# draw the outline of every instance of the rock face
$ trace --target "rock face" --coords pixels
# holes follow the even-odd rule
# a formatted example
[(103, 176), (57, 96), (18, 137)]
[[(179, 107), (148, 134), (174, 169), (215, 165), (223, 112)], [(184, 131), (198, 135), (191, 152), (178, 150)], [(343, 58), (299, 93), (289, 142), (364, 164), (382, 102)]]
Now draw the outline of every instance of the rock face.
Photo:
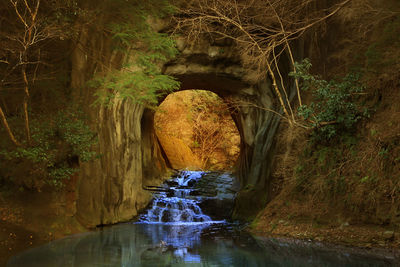
[(228, 173), (209, 172), (202, 176), (202, 178), (195, 184), (194, 189), (198, 191), (203, 198), (199, 205), (203, 212), (203, 213), (208, 215), (214, 220), (223, 220), (227, 218), (231, 218), (234, 206), (235, 197), (240, 188), (237, 180), (233, 176)]
[[(130, 101), (116, 100), (110, 108), (101, 107), (87, 108), (93, 123), (93, 128), (98, 132), (100, 160), (82, 164), (77, 203), (77, 217), (86, 227), (128, 220), (137, 215), (138, 211), (146, 206), (150, 198), (149, 194), (142, 189), (143, 184), (156, 184), (161, 182), (160, 176), (166, 169), (167, 165), (155, 137), (153, 121), (154, 112)], [(273, 149), (273, 139), (280, 119), (266, 109), (278, 110), (269, 80), (256, 82), (253, 71), (243, 68), (240, 63), (238, 51), (234, 51), (229, 45), (218, 45), (206, 40), (197, 46), (188, 48), (182, 40), (178, 42), (181, 53), (175, 60), (165, 65), (164, 72), (177, 78), (181, 83), (181, 90), (190, 89), (200, 89), (213, 91), (224, 99), (238, 101), (242, 103), (233, 117), (241, 137), (241, 148), (238, 166), (240, 184), (241, 188), (251, 187), (256, 190), (250, 194), (253, 200), (248, 203), (248, 195), (239, 193), (235, 213), (235, 218), (244, 218), (241, 203), (252, 206), (252, 201), (260, 203), (259, 199), (267, 199), (270, 161)], [(102, 54), (108, 56), (110, 62), (117, 61), (118, 56), (93, 48), (95, 54), (88, 56), (86, 51), (80, 46), (100, 46), (93, 36), (83, 29), (80, 41), (72, 56), (72, 65), (71, 84), (76, 94), (87, 103), (93, 102), (91, 91), (83, 90), (85, 83), (96, 69), (95, 61), (89, 59)], [(107, 49), (107, 41), (103, 41), (102, 49)]]
[[(85, 82), (90, 79), (90, 75), (94, 70), (96, 64), (88, 59), (96, 57), (97, 53), (107, 55), (107, 51), (103, 51), (93, 48), (95, 55), (88, 55), (89, 51), (81, 48), (100, 44), (95, 40), (98, 36), (90, 34), (83, 28), (79, 44), (73, 52), (72, 63), (71, 83), (74, 97), (79, 101), (87, 103), (84, 107), (92, 122), (92, 129), (98, 133), (98, 147), (99, 159), (81, 164), (80, 177), (77, 190), (78, 198), (76, 202), (77, 210), (76, 215), (79, 221), (86, 227), (94, 227), (98, 225), (109, 224), (130, 220), (142, 209), (148, 204), (151, 196), (148, 191), (143, 190), (143, 186), (147, 184), (156, 184), (162, 181), (161, 177), (166, 171), (166, 165), (154, 133), (154, 112), (145, 108), (141, 105), (127, 100), (115, 99), (110, 107), (97, 106), (93, 107), (88, 106), (94, 101), (92, 96), (94, 92), (86, 88)], [(109, 62), (118, 57), (114, 55), (109, 55)]]
[(145, 180), (151, 183), (150, 177), (154, 177), (164, 169), (161, 163), (154, 158), (162, 159), (151, 132), (143, 133), (144, 108), (137, 104), (117, 100), (110, 109), (100, 109), (98, 114), (99, 152), (101, 156), (98, 160), (82, 165), (79, 189), (79, 198), (77, 202), (78, 218), (84, 225), (91, 226), (102, 224), (109, 224), (128, 220), (137, 215), (138, 211), (146, 206), (151, 196), (148, 192), (142, 189)]

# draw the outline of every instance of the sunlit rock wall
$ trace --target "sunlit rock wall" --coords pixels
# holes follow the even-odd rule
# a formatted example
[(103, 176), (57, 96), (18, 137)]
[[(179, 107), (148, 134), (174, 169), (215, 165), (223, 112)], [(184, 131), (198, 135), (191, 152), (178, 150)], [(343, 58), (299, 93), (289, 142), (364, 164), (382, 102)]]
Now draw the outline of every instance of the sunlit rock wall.
[[(148, 204), (151, 194), (143, 189), (143, 183), (154, 184), (161, 182), (161, 177), (166, 167), (153, 131), (153, 112), (145, 109), (143, 106), (127, 100), (115, 99), (112, 105), (108, 107), (96, 106), (91, 106), (94, 100), (93, 95), (94, 91), (87, 88), (86, 81), (91, 78), (90, 73), (93, 73), (96, 67), (95, 60), (99, 58), (95, 55), (101, 54), (96, 46), (101, 42), (96, 35), (89, 33), (83, 28), (80, 41), (73, 53), (72, 62), (71, 84), (75, 101), (81, 102), (91, 121), (92, 128), (98, 135), (98, 150), (99, 158), (89, 162), (81, 164), (80, 177), (77, 190), (78, 194), (76, 215), (78, 219), (84, 226), (93, 227), (98, 225), (115, 223), (132, 219), (142, 209)], [(105, 50), (103, 55), (107, 55), (107, 43), (101, 45)], [(107, 60), (112, 60), (119, 57), (111, 54)]]
[(79, 199), (77, 203), (78, 215), (78, 219), (88, 225), (108, 224), (130, 219), (137, 214), (137, 210), (144, 207), (147, 203), (150, 197), (149, 193), (142, 189), (143, 160), (142, 151), (143, 148), (141, 130), (141, 118), (143, 114), (144, 108), (139, 105), (128, 102), (117, 100), (111, 108), (107, 109), (100, 108), (97, 119), (98, 125), (100, 158), (93, 162), (83, 164), (81, 170), (81, 178), (79, 190)]
[(188, 145), (185, 144), (183, 140), (180, 139), (173, 136), (168, 135), (160, 131), (156, 131), (157, 137), (161, 145), (172, 168), (179, 170), (182, 169), (187, 169), (194, 170), (201, 169), (201, 163), (193, 153)]

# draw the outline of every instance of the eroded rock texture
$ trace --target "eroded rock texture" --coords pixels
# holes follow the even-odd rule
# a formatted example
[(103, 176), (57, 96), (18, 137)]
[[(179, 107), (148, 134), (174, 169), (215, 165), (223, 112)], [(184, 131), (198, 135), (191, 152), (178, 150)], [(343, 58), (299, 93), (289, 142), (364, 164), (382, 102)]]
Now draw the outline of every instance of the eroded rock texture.
[[(97, 49), (101, 40), (95, 35), (91, 35), (83, 30), (80, 42), (73, 53), (72, 62), (72, 85), (76, 101), (82, 101), (92, 122), (92, 129), (98, 133), (98, 147), (99, 159), (81, 164), (80, 179), (78, 186), (77, 212), (76, 216), (84, 226), (91, 227), (98, 225), (115, 223), (131, 219), (148, 204), (151, 194), (143, 189), (144, 184), (160, 183), (162, 175), (165, 171), (166, 165), (154, 134), (153, 117), (153, 111), (147, 110), (141, 105), (128, 100), (115, 99), (112, 105), (108, 107), (96, 106), (90, 106), (93, 101), (93, 91), (89, 90), (85, 84), (96, 67), (95, 61), (90, 59), (97, 58), (95, 54), (101, 54)], [(106, 60), (115, 60), (119, 56), (111, 55)], [(102, 47), (107, 47), (106, 40)], [(92, 51), (86, 48), (92, 46)]]
[[(154, 133), (153, 112), (129, 101), (116, 100), (110, 108), (98, 107), (87, 109), (92, 118), (94, 129), (99, 133), (99, 152), (102, 156), (99, 160), (82, 165), (77, 204), (77, 217), (85, 226), (93, 226), (127, 220), (137, 215), (138, 211), (146, 206), (150, 197), (142, 188), (143, 184), (161, 183), (160, 174), (165, 171), (166, 164)], [(242, 190), (236, 202), (235, 218), (245, 218), (250, 208), (264, 205), (260, 198), (267, 200), (270, 163), (273, 147), (273, 139), (280, 119), (268, 110), (279, 110), (268, 79), (258, 82), (254, 71), (242, 67), (239, 53), (228, 44), (215, 44), (206, 40), (197, 46), (186, 47), (185, 41), (177, 40), (181, 54), (173, 61), (164, 66), (164, 72), (177, 78), (181, 83), (181, 89), (201, 89), (213, 91), (227, 101), (239, 102), (239, 106), (233, 116), (241, 137), (241, 150), (238, 163), (238, 171)], [(80, 42), (73, 55), (72, 85), (80, 94), (81, 99), (90, 102), (91, 94), (82, 89), (86, 81), (95, 68), (85, 50), (80, 48), (82, 44), (98, 46), (97, 42), (83, 32)], [(117, 56), (109, 55), (109, 60), (117, 60)], [(103, 52), (92, 49), (98, 54)]]

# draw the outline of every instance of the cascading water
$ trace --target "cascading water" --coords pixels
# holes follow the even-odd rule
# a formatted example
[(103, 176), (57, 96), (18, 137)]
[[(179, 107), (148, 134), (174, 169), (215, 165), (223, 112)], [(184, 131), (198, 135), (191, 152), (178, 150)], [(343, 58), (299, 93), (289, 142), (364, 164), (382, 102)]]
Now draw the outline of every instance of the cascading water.
[(141, 216), (138, 223), (151, 223), (155, 224), (159, 223), (166, 224), (185, 224), (208, 223), (222, 223), (225, 221), (214, 221), (208, 216), (204, 214), (198, 204), (202, 198), (201, 196), (193, 196), (192, 192), (196, 191), (193, 187), (204, 174), (204, 172), (194, 171), (181, 171), (178, 176), (168, 181), (162, 186), (160, 191), (154, 194), (154, 198), (151, 206), (146, 213)]

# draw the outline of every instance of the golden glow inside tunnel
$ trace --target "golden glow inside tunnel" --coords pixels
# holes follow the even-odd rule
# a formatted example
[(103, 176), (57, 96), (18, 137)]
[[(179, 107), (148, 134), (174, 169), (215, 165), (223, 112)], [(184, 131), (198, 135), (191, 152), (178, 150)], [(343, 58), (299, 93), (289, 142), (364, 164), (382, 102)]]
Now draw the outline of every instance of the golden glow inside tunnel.
[(199, 90), (185, 90), (170, 94), (166, 98), (159, 106), (155, 115), (155, 131), (158, 139), (172, 168), (179, 169), (228, 170), (233, 169), (239, 154), (240, 148), (240, 136), (237, 128), (233, 120), (227, 105), (220, 97), (211, 91)]

